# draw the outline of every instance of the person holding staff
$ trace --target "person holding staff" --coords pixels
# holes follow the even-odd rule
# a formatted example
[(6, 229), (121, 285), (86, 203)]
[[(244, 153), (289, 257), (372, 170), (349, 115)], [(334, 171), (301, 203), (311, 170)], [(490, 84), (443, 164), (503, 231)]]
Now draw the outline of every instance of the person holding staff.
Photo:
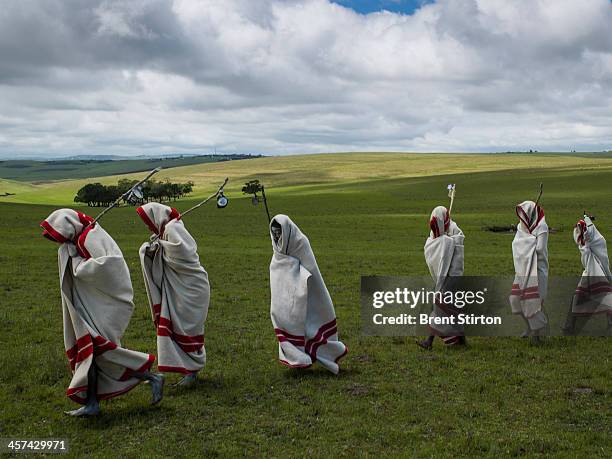
[(527, 327), (522, 337), (531, 337), (533, 343), (538, 343), (548, 323), (547, 317), (543, 309), (543, 305), (547, 292), (549, 266), (548, 261), (548, 229), (543, 208), (539, 206), (537, 202), (526, 201), (516, 206), (516, 213), (519, 219), (517, 231), (512, 244), (512, 248), (515, 271), (515, 277), (509, 301), (512, 309), (512, 313), (520, 315), (524, 320)]
[[(426, 241), (424, 249), (425, 259), (432, 277), (435, 283), (435, 292), (441, 292), (452, 288), (453, 277), (461, 277), (464, 272), (464, 234), (458, 226), (450, 217), (450, 211), (441, 205), (433, 209), (430, 219), (430, 235)], [(446, 345), (465, 345), (466, 343), (462, 325), (439, 325), (432, 321), (429, 326), (431, 333), (427, 339), (415, 342), (421, 347), (428, 350), (432, 347), (435, 336), (439, 336)], [(460, 312), (453, 304), (449, 304), (442, 301), (435, 301), (430, 317), (447, 317), (451, 315), (456, 315)], [(452, 193), (454, 199), (454, 187)]]
[(574, 334), (578, 317), (586, 317), (598, 314), (605, 314), (607, 318), (607, 333), (612, 334), (612, 275), (610, 268), (606, 241), (593, 222), (594, 217), (590, 217), (585, 213), (584, 217), (579, 220), (574, 229), (574, 239), (580, 252), (582, 264), (584, 269), (581, 278), (574, 294), (564, 329), (565, 334)]
[(153, 234), (152, 241), (143, 243), (139, 251), (146, 289), (157, 334), (158, 360), (158, 369), (163, 372), (179, 373), (185, 375), (177, 385), (184, 386), (192, 385), (196, 380), (198, 372), (206, 365), (206, 353), (204, 345), (204, 327), (208, 312), (210, 295), (210, 288), (207, 271), (202, 267), (198, 254), (196, 242), (187, 230), (177, 210), (159, 203), (148, 203), (138, 208), (137, 213)]
[(129, 271), (120, 249), (107, 232), (90, 217), (72, 209), (59, 209), (50, 214), (41, 224), (43, 236), (60, 245), (58, 251), (60, 288), (63, 311), (64, 338), (65, 348), (73, 375), (66, 394), (70, 399), (85, 406), (66, 413), (73, 416), (90, 416), (99, 414), (99, 402), (125, 393), (144, 380), (149, 381), (153, 396), (152, 403), (158, 403), (162, 398), (164, 379), (162, 375), (150, 373), (150, 369), (155, 359), (153, 355), (127, 349), (121, 346), (121, 340), (130, 320), (133, 310), (133, 293)]

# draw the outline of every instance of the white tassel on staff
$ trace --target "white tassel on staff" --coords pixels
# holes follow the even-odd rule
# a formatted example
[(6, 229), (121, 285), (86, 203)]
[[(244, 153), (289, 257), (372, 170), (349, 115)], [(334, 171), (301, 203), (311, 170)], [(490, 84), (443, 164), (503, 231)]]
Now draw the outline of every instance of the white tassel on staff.
[(455, 197), (456, 191), (456, 184), (449, 184), (448, 186), (447, 184), (448, 195), (450, 199), (450, 203), (448, 211), (449, 219), (451, 214)]

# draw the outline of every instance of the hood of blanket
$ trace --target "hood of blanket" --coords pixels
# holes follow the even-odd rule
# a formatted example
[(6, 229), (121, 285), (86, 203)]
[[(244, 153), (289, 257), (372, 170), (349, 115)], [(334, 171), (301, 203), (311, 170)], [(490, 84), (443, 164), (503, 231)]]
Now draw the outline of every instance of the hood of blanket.
[[(303, 250), (309, 246), (308, 240), (295, 223), (287, 216), (282, 214), (278, 214), (271, 219), (269, 230), (272, 244), (274, 252), (300, 258)], [(274, 241), (274, 237), (272, 231), (272, 224), (275, 222), (281, 226), (281, 235), (277, 243)]]
[(442, 206), (436, 206), (433, 210), (431, 214), (429, 224), (431, 232), (431, 237), (436, 238), (448, 232), (451, 220), (448, 211), (446, 207)]
[(137, 212), (143, 221), (153, 233), (159, 236), (163, 236), (165, 226), (171, 221), (175, 219), (180, 219), (181, 215), (176, 209), (159, 203), (147, 203), (137, 209)]
[(75, 210), (66, 208), (59, 209), (51, 213), (40, 225), (43, 229), (43, 236), (57, 243), (75, 242), (81, 234), (87, 225), (93, 221), (93, 218)]
[(516, 213), (519, 219), (519, 225), (524, 232), (533, 233), (535, 229), (543, 223), (545, 216), (543, 208), (532, 201), (525, 201), (516, 206)]

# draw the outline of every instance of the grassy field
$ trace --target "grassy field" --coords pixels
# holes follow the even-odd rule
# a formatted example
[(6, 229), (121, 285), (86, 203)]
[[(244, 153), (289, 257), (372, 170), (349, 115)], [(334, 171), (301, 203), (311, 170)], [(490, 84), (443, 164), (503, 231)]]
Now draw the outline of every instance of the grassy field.
[[(360, 275), (421, 275), (427, 272), (422, 253), (431, 207), (446, 203), (446, 183), (457, 183), (455, 218), (466, 234), (466, 274), (503, 275), (512, 274), (511, 235), (483, 231), (483, 225), (514, 223), (514, 204), (535, 197), (540, 180), (546, 185), (543, 201), (549, 225), (561, 230), (549, 236), (551, 274), (576, 275), (582, 270), (570, 229), (585, 207), (595, 214), (602, 234), (612, 237), (612, 158), (498, 155), (492, 156), (334, 155), (291, 158), (269, 158), (168, 170), (173, 177), (198, 179), (201, 195), (227, 174), (235, 190), (250, 176), (264, 179), (272, 212), (289, 214), (309, 237), (338, 313), (340, 337), (351, 348), (337, 377), (317, 367), (304, 371), (292, 371), (276, 363), (277, 347), (269, 316), (268, 266), (271, 255), (265, 213), (235, 191), (229, 193), (230, 205), (222, 211), (210, 206), (186, 217), (186, 224), (200, 245), (200, 256), (211, 277), (212, 296), (206, 335), (208, 363), (200, 383), (190, 391), (168, 387), (164, 401), (157, 407), (148, 406), (149, 392), (144, 385), (121, 397), (103, 404), (103, 415), (91, 420), (71, 419), (61, 413), (75, 405), (63, 396), (70, 377), (63, 347), (55, 246), (41, 237), (37, 225), (56, 207), (40, 204), (0, 203), (0, 305), (3, 332), (0, 336), (0, 437), (68, 437), (74, 456), (122, 457), (163, 456), (347, 456), (470, 457), (479, 456), (610, 457), (612, 446), (612, 342), (606, 338), (551, 338), (542, 347), (533, 347), (521, 339), (471, 339), (467, 350), (444, 349), (438, 342), (431, 353), (418, 349), (410, 338), (369, 338), (361, 336), (359, 312)], [(109, 213), (102, 224), (122, 247), (133, 277), (136, 309), (123, 343), (136, 350), (155, 352), (155, 340), (136, 251), (148, 234), (132, 208), (122, 208)], [(76, 182), (62, 182), (28, 195), (29, 202), (68, 202)], [(193, 203), (179, 201), (179, 211)]]
[(86, 160), (82, 159), (45, 161), (23, 160), (10, 160), (0, 161), (0, 177), (11, 180), (25, 182), (45, 182), (57, 180), (80, 178), (87, 178), (95, 176), (104, 176), (135, 172), (146, 171), (159, 166), (167, 168), (223, 161), (235, 158), (230, 155), (203, 155), (201, 156), (194, 156), (171, 158), (145, 158), (126, 160)]
[[(425, 154), (339, 153), (322, 155), (306, 155), (287, 157), (272, 157), (169, 168), (161, 171), (154, 177), (158, 180), (167, 179), (180, 182), (191, 180), (196, 184), (192, 198), (204, 197), (214, 191), (227, 175), (231, 179), (227, 189), (238, 193), (244, 182), (256, 178), (278, 192), (301, 193), (318, 193), (327, 188), (319, 185), (333, 186), (353, 184), (360, 188), (362, 182), (385, 181), (389, 179), (417, 178), (441, 175), (530, 169), (542, 172), (553, 167), (559, 172), (564, 171), (571, 173), (578, 170), (612, 170), (612, 154), (565, 154), (561, 155), (509, 154)], [(7, 192), (15, 193), (15, 196), (0, 197), (0, 203), (5, 202), (44, 204), (71, 204), (77, 190), (87, 183), (98, 182), (108, 185), (115, 184), (122, 178), (141, 178), (146, 174), (140, 173), (127, 174), (30, 184), (0, 179), (0, 195)]]

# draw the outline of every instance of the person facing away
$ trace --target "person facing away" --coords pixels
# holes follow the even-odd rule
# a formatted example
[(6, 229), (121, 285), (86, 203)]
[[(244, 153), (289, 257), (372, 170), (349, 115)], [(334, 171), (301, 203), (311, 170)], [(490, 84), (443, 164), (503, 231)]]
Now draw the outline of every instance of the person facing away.
[(338, 363), (348, 352), (347, 347), (339, 340), (334, 305), (320, 272), (313, 252), (308, 239), (288, 216), (280, 214), (272, 218), (270, 225), (270, 231), (273, 253), (270, 265), (271, 309), (271, 319), (279, 345), (279, 362), (291, 368), (306, 368), (317, 362), (336, 375), (340, 369)]
[[(424, 253), (426, 262), (435, 285), (435, 291), (442, 293), (451, 288), (452, 278), (462, 276), (464, 272), (464, 234), (458, 226), (450, 217), (448, 210), (442, 206), (437, 206), (431, 213), (429, 224), (430, 228), (430, 234), (424, 246)], [(446, 345), (465, 345), (466, 341), (462, 325), (438, 324), (431, 320), (429, 327), (430, 335), (425, 340), (415, 342), (421, 347), (428, 349), (432, 348), (435, 336), (439, 336)], [(433, 305), (430, 317), (435, 318), (441, 318), (458, 315), (460, 311), (452, 304), (437, 298)]]
[(578, 318), (586, 318), (601, 314), (607, 316), (607, 334), (612, 334), (612, 275), (610, 268), (606, 241), (594, 224), (591, 217), (586, 215), (576, 223), (573, 234), (574, 240), (581, 255), (581, 260), (583, 267), (583, 273), (573, 296), (570, 310), (563, 330), (565, 334), (574, 334), (576, 330), (576, 323)]
[(509, 300), (513, 314), (519, 315), (525, 320), (526, 329), (522, 337), (531, 337), (532, 342), (537, 343), (545, 332), (548, 320), (543, 308), (547, 292), (549, 266), (548, 261), (548, 229), (543, 208), (532, 201), (526, 201), (516, 206), (516, 213), (519, 219), (515, 236), (512, 245), (515, 272), (515, 276)]
[(200, 263), (196, 242), (187, 230), (176, 209), (157, 203), (149, 203), (137, 208), (138, 214), (153, 234), (151, 240), (142, 244), (139, 251), (140, 259), (153, 320), (157, 334), (158, 359), (158, 369), (163, 372), (179, 373), (184, 375), (177, 385), (184, 386), (192, 385), (196, 380), (198, 372), (205, 367), (206, 353), (204, 343), (204, 329), (209, 307), (210, 287), (207, 273)]
[(99, 401), (112, 398), (127, 392), (144, 380), (149, 381), (153, 396), (152, 404), (161, 401), (164, 381), (163, 376), (151, 373), (150, 369), (155, 359), (153, 355), (132, 350), (122, 347), (121, 340), (128, 325), (133, 311), (133, 293), (129, 271), (119, 247), (106, 231), (90, 217), (72, 209), (60, 209), (53, 212), (41, 223), (44, 237), (61, 245), (58, 250), (60, 289), (63, 311), (64, 344), (72, 372), (72, 378), (66, 394), (72, 400), (85, 406), (65, 413), (76, 417), (99, 414)]

